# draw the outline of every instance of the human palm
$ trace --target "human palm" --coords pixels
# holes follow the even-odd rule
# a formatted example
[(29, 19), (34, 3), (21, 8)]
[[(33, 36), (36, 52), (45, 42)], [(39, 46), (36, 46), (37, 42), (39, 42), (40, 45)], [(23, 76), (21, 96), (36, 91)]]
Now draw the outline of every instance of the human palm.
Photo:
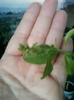
[[(29, 95), (30, 92), (34, 94), (35, 94), (35, 95), (34, 99), (33, 96), (29, 98), (28, 96), (27, 100), (31, 100), (32, 97), (32, 99), (36, 100), (36, 97), (36, 95), (39, 96), (39, 99), (37, 99), (38, 100), (42, 98), (42, 100), (44, 99), (47, 100), (63, 100), (63, 95), (64, 87), (66, 79), (66, 72), (65, 68), (64, 55), (60, 54), (58, 56), (53, 64), (53, 70), (50, 75), (49, 75), (45, 78), (41, 80), (45, 66), (45, 64), (39, 65), (31, 64), (24, 61), (22, 57), (22, 53), (18, 50), (20, 42), (21, 43), (25, 45), (27, 41), (30, 47), (31, 46), (35, 43), (42, 44), (44, 43), (49, 45), (53, 44), (56, 48), (55, 41), (55, 37), (56, 39), (57, 45), (59, 48), (63, 48), (63, 35), (66, 23), (67, 16), (65, 12), (63, 10), (57, 11), (56, 10), (57, 4), (57, 0), (45, 0), (45, 1), (42, 8), (38, 3), (33, 3), (28, 9), (22, 19), (19, 25), (11, 39), (9, 43), (1, 60), (1, 66), (2, 64), (1, 71), (4, 75), (2, 76), (4, 81), (8, 84), (13, 92), (16, 96), (18, 98), (24, 98), (19, 100), (24, 100), (26, 97), (26, 93)], [(72, 41), (70, 40), (67, 45), (67, 50), (72, 50)], [(20, 94), (20, 88), (22, 93), (20, 97), (17, 96)]]

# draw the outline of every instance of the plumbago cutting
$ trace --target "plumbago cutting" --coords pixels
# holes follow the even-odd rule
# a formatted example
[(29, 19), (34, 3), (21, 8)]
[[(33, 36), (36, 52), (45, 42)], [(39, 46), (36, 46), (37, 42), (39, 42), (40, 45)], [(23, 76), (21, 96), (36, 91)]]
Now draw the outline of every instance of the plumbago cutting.
[[(52, 72), (53, 68), (52, 60), (60, 53), (64, 54), (65, 56), (66, 70), (68, 75), (73, 75), (74, 73), (74, 60), (71, 58), (74, 56), (73, 52), (69, 51), (66, 51), (66, 49), (62, 50), (58, 48), (55, 48), (54, 45), (48, 46), (50, 45), (45, 44), (42, 44), (38, 45), (37, 43), (33, 44), (32, 48), (31, 46), (30, 48), (26, 42), (26, 45), (25, 46), (21, 44), (20, 43), (19, 49), (22, 53), (23, 51), (23, 59), (27, 62), (34, 64), (46, 64), (46, 66), (44, 70), (43, 75), (41, 79), (45, 78), (46, 76)], [(67, 43), (70, 38), (74, 33), (74, 29), (71, 30), (66, 34), (65, 39), (64, 48), (65, 48)]]

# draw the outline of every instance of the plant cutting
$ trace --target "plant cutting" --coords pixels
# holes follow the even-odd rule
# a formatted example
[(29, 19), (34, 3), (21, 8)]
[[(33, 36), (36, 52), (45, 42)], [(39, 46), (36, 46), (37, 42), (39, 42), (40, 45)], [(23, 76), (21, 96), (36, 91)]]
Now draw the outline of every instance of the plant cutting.
[(68, 41), (74, 33), (74, 29), (71, 30), (67, 33), (65, 37), (64, 50), (59, 49), (58, 47), (54, 47), (54, 45), (50, 45), (50, 46), (46, 44), (42, 44), (38, 45), (37, 43), (33, 44), (32, 48), (31, 46), (30, 48), (27, 42), (25, 46), (22, 44), (19, 45), (19, 49), (22, 53), (23, 51), (23, 59), (27, 62), (34, 64), (46, 64), (46, 66), (44, 70), (43, 75), (41, 79), (45, 78), (46, 76), (52, 72), (53, 68), (52, 60), (56, 58), (54, 57), (57, 57), (58, 54), (61, 53), (65, 55), (65, 60), (64, 58), (66, 65), (66, 70), (68, 75), (73, 75), (74, 73), (74, 60), (72, 58), (74, 55), (72, 51), (66, 51), (66, 45)]

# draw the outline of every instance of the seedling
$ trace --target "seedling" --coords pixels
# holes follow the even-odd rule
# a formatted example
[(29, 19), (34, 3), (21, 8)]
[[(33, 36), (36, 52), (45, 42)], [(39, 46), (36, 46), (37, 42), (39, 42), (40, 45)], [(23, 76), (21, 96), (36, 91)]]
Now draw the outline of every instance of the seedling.
[[(65, 56), (66, 70), (68, 75), (73, 75), (74, 73), (74, 59), (73, 61), (72, 56), (74, 56), (73, 52), (69, 51), (66, 51), (66, 49), (62, 50), (56, 47), (55, 49), (54, 45), (48, 46), (50, 45), (44, 44), (37, 45), (39, 44), (36, 43), (32, 45), (34, 46), (30, 47), (29, 46), (26, 42), (26, 45), (25, 46), (21, 44), (20, 43), (19, 50), (23, 52), (23, 59), (27, 62), (34, 64), (46, 64), (46, 66), (44, 70), (43, 75), (41, 79), (45, 78), (46, 76), (52, 72), (53, 68), (52, 60), (60, 53), (64, 54)], [(74, 29), (70, 30), (67, 34), (66, 33), (64, 46), (65, 48), (68, 41), (74, 33)]]

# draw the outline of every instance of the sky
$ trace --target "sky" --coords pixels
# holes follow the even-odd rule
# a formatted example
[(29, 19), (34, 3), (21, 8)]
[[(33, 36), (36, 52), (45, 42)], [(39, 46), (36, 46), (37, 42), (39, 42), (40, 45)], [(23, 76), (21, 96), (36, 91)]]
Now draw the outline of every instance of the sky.
[(39, 2), (43, 2), (45, 0), (0, 0), (0, 7), (14, 7), (12, 6), (17, 7), (22, 7), (27, 6), (33, 2), (37, 2), (35, 1)]
[[(0, 0), (0, 7), (7, 7), (11, 8), (9, 7), (14, 8), (19, 8), (17, 7), (21, 8), (20, 7), (24, 8), (22, 7), (27, 7), (33, 2), (37, 2), (42, 3), (46, 0)], [(61, 5), (62, 7), (61, 2), (66, 2), (64, 1), (70, 2), (74, 2), (74, 0), (58, 0), (59, 2), (58, 6), (60, 7)]]
[[(32, 2), (36, 2), (43, 3), (45, 1), (43, 0), (0, 0), (0, 7), (16, 7), (14, 8), (20, 7), (24, 7), (25, 5), (25, 7), (29, 6)], [(57, 0), (60, 2), (66, 1), (64, 0)]]

